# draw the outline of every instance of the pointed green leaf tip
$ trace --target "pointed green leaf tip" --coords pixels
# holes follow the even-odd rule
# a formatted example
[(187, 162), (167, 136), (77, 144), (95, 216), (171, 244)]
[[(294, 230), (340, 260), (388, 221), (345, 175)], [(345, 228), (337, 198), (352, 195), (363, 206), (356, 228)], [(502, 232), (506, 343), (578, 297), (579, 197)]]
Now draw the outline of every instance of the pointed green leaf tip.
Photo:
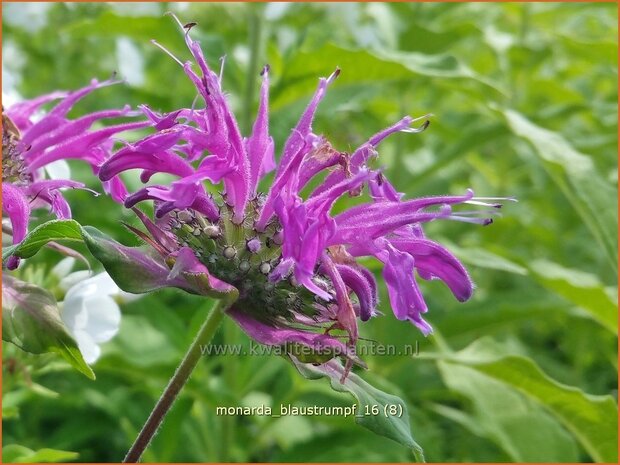
[(2, 278), (2, 339), (13, 344), (25, 351), (37, 354), (54, 352), (59, 354), (64, 358), (75, 368), (89, 378), (94, 380), (95, 376), (92, 370), (84, 360), (76, 342), (66, 329), (60, 317), (60, 312), (55, 299), (49, 292), (39, 287), (16, 279), (6, 275)]
[(27, 235), (22, 242), (14, 246), (3, 248), (2, 258), (3, 264), (12, 254), (21, 258), (28, 258), (33, 256), (44, 246), (48, 243), (54, 241), (82, 241), (82, 236), (81, 227), (79, 223), (73, 220), (52, 220), (38, 226)]
[(411, 449), (417, 462), (424, 462), (423, 449), (413, 439), (410, 428), (408, 411), (405, 402), (398, 397), (384, 392), (372, 386), (354, 373), (349, 373), (344, 383), (340, 382), (344, 369), (340, 362), (335, 359), (320, 365), (305, 364), (298, 361), (294, 356), (289, 357), (301, 375), (308, 379), (318, 379), (324, 377), (329, 378), (332, 389), (338, 392), (347, 392), (354, 396), (357, 401), (356, 422), (374, 433), (391, 439)]

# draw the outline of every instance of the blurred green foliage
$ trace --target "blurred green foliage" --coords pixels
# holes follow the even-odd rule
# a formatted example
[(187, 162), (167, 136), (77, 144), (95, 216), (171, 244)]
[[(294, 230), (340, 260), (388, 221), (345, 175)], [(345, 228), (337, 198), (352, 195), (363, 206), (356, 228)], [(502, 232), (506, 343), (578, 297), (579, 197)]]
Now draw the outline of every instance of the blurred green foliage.
[[(430, 461), (608, 461), (617, 461), (617, 313), (617, 5), (612, 3), (218, 4), (3, 4), (3, 92), (28, 98), (56, 89), (73, 89), (117, 71), (128, 83), (96, 91), (75, 109), (75, 114), (108, 107), (146, 103), (162, 112), (192, 105), (196, 92), (176, 63), (149, 42), (153, 38), (184, 60), (190, 58), (181, 36), (165, 11), (175, 11), (184, 22), (198, 22), (191, 34), (200, 40), (214, 68), (225, 54), (224, 87), (243, 127), (247, 129), (255, 113), (259, 70), (265, 62), (271, 65), (271, 131), (280, 148), (318, 81), (339, 66), (343, 70), (320, 108), (314, 127), (341, 150), (350, 150), (404, 115), (434, 114), (429, 130), (420, 135), (400, 134), (381, 144), (379, 162), (398, 189), (411, 196), (462, 192), (470, 186), (480, 195), (517, 197), (493, 226), (485, 228), (456, 223), (430, 224), (427, 235), (449, 245), (468, 266), (478, 288), (472, 301), (457, 303), (444, 286), (432, 281), (423, 285), (436, 335), (424, 339), (413, 327), (392, 317), (384, 285), (380, 281), (383, 316), (362, 325), (362, 336), (385, 344), (419, 344), (420, 356), (368, 356), (369, 371), (358, 373), (368, 382), (407, 401), (414, 436)], [(3, 440), (5, 461), (119, 461), (131, 443), (210, 307), (209, 301), (167, 289), (123, 306), (122, 328), (94, 367), (97, 381), (86, 379), (58, 357), (27, 355), (3, 343)], [(412, 461), (409, 450), (360, 428), (348, 417), (217, 417), (216, 405), (349, 405), (351, 398), (330, 390), (327, 381), (305, 381), (281, 358), (213, 356), (201, 363), (144, 458), (148, 461), (373, 461)], [(108, 198), (70, 192), (75, 218), (132, 245), (136, 242), (118, 223), (134, 219)], [(247, 338), (228, 320), (214, 342), (248, 344)], [(31, 267), (50, 268), (59, 256), (47, 251), (30, 260)], [(73, 163), (77, 175), (97, 187), (87, 168)]]

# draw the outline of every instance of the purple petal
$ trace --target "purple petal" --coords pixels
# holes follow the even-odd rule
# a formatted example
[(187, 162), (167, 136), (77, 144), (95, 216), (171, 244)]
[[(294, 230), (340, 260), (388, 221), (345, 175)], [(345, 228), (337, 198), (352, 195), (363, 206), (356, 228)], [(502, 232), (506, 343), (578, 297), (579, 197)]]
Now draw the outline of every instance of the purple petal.
[(191, 175), (195, 172), (190, 164), (174, 153), (166, 151), (156, 152), (158, 153), (134, 151), (130, 146), (117, 153), (100, 167), (99, 176), (102, 181), (107, 181), (124, 171), (136, 168), (172, 174), (182, 177)]
[(346, 286), (352, 290), (358, 298), (360, 310), (360, 317), (362, 321), (367, 321), (376, 313), (377, 293), (376, 282), (373, 275), (367, 270), (360, 267), (349, 265), (345, 265), (337, 264), (336, 268)]
[(105, 192), (110, 195), (115, 202), (122, 204), (129, 195), (126, 187), (122, 180), (119, 176), (115, 176), (109, 181), (102, 182), (103, 187)]
[(96, 89), (115, 84), (115, 81), (105, 81), (100, 84), (97, 80), (93, 80), (90, 85), (66, 94), (66, 97), (59, 103), (43, 118), (28, 129), (27, 134), (24, 134), (21, 141), (25, 146), (30, 146), (35, 140), (44, 135), (53, 131), (61, 122), (65, 121), (65, 116), (73, 106), (76, 103), (85, 96)]
[(213, 200), (213, 199), (205, 194), (198, 194), (189, 207), (204, 215), (213, 222), (218, 221), (220, 217), (219, 208)]
[(46, 149), (77, 135), (83, 134), (91, 127), (93, 123), (102, 119), (111, 118), (115, 118), (125, 116), (130, 112), (130, 107), (128, 106), (120, 110), (106, 110), (88, 114), (78, 119), (71, 121), (67, 121), (48, 133), (43, 134), (31, 143), (26, 154), (35, 153)]
[(197, 259), (192, 249), (187, 247), (183, 247), (169, 256), (166, 261), (173, 259), (174, 263), (167, 278), (173, 280), (183, 278), (191, 285), (192, 290), (196, 293), (203, 295), (208, 295), (215, 298), (221, 298), (225, 295), (229, 295), (237, 292), (235, 288), (229, 284), (219, 280), (215, 277), (210, 275), (206, 266)]
[(369, 190), (371, 196), (375, 202), (385, 201), (400, 202), (404, 194), (398, 192), (390, 182), (385, 179), (381, 173), (379, 173), (374, 179), (369, 182)]
[[(357, 244), (383, 236), (403, 226), (411, 224), (429, 222), (436, 219), (449, 217), (451, 213), (450, 205), (445, 205), (437, 212), (429, 212), (407, 211), (406, 205), (390, 202), (381, 202), (380, 204), (366, 204), (359, 207), (363, 208), (354, 207), (348, 211), (335, 217), (337, 225), (337, 232), (330, 240), (328, 245), (349, 244)], [(357, 216), (351, 216), (343, 220), (341, 216), (350, 212), (354, 209)], [(379, 209), (372, 209), (374, 205), (379, 205), (384, 210), (382, 218), (378, 213)]]
[[(30, 206), (27, 198), (20, 188), (11, 184), (2, 182), (2, 209), (7, 215), (11, 223), (12, 229), (12, 244), (18, 244), (23, 240), (27, 232), (30, 213)], [(8, 269), (15, 269), (19, 263), (18, 257), (11, 257), (7, 263)]]
[(460, 301), (467, 301), (471, 296), (474, 288), (473, 283), (467, 271), (460, 261), (445, 248), (437, 243), (424, 239), (407, 239), (393, 238), (389, 241), (398, 249), (406, 252), (414, 257), (416, 270), (426, 279), (436, 277), (442, 280), (450, 289), (455, 296)]
[[(335, 150), (327, 140), (321, 139), (316, 148), (306, 155), (299, 170), (299, 178), (298, 185), (300, 190), (316, 175), (327, 168), (338, 165), (346, 166), (348, 163), (348, 154)], [(342, 174), (334, 184), (345, 178)], [(320, 186), (316, 189), (323, 192)], [(331, 186), (331, 182), (324, 190)]]
[[(335, 217), (338, 228), (337, 232), (329, 245), (353, 243), (358, 242), (360, 237), (377, 238), (404, 226), (427, 222), (440, 218), (451, 218), (451, 211), (450, 204), (463, 203), (472, 198), (474, 192), (469, 190), (467, 194), (462, 196), (438, 196), (421, 198), (399, 202), (387, 201), (358, 205)], [(438, 212), (426, 212), (420, 210), (435, 205), (441, 205)]]
[(317, 89), (312, 99), (285, 144), (283, 151), (283, 156), (280, 167), (285, 168), (289, 161), (298, 154), (305, 143), (307, 136), (311, 131), (313, 119), (319, 104), (324, 97), (329, 84), (333, 82), (340, 72), (338, 68), (327, 78), (321, 78)]
[(156, 216), (159, 218), (175, 209), (191, 208), (204, 215), (212, 221), (217, 221), (219, 218), (219, 209), (213, 200), (204, 193), (204, 187), (197, 185), (188, 185), (178, 184), (175, 191), (168, 187), (164, 186), (148, 186), (126, 197), (124, 204), (126, 208), (131, 208), (140, 202), (147, 200), (159, 200), (164, 201), (156, 207)]
[(201, 79), (194, 73), (189, 64), (183, 65), (186, 73), (194, 83), (204, 99), (210, 111), (207, 111), (209, 132), (218, 135), (222, 138), (227, 149), (225, 153), (212, 152), (217, 156), (231, 161), (235, 169), (231, 174), (224, 179), (224, 183), (228, 200), (233, 205), (235, 221), (241, 221), (244, 217), (246, 205), (248, 201), (250, 188), (250, 169), (249, 162), (236, 120), (229, 108), (225, 97), (221, 90), (219, 79), (216, 74), (209, 69), (199, 44), (191, 39), (189, 34), (185, 34), (186, 42), (198, 65), (203, 75)]
[[(275, 179), (264, 205), (257, 222), (257, 230), (262, 231), (274, 212), (274, 206), (275, 198), (285, 184), (290, 183), (297, 184), (298, 169), (304, 157), (312, 147), (312, 143), (319, 140), (317, 137), (311, 134), (311, 128), (314, 115), (319, 105), (325, 94), (327, 87), (340, 74), (338, 69), (328, 78), (321, 78), (317, 89), (311, 101), (299, 121), (286, 142), (283, 151), (283, 155), (277, 170)], [(293, 191), (297, 188), (295, 184)]]
[(350, 178), (345, 179), (334, 185), (320, 194), (307, 201), (308, 208), (316, 211), (325, 212), (330, 209), (334, 202), (344, 194), (348, 192), (353, 191), (375, 175), (368, 170), (362, 169), (357, 174)]
[(17, 103), (5, 110), (6, 115), (13, 121), (15, 125), (23, 131), (28, 130), (33, 124), (30, 119), (42, 105), (61, 98), (65, 98), (68, 94), (67, 92), (61, 92), (57, 91), (52, 93), (43, 95), (30, 100)]
[(176, 119), (182, 111), (182, 110), (175, 111), (164, 115), (160, 115), (152, 111), (148, 105), (140, 105), (139, 107), (149, 119), (149, 120), (155, 124), (155, 129), (159, 130), (163, 130), (168, 129), (172, 127), (177, 123)]
[(272, 282), (277, 282), (287, 278), (289, 275), (294, 265), (294, 261), (292, 258), (288, 258), (281, 261), (274, 269), (269, 276), (269, 280)]
[[(390, 127), (383, 130), (376, 134), (354, 152), (351, 157), (349, 169), (354, 174), (367, 162), (370, 157), (376, 154), (376, 147), (387, 137), (408, 127), (413, 120), (411, 117), (407, 116)], [(345, 174), (344, 170), (340, 169), (329, 174), (321, 185), (320, 184), (310, 196), (313, 197), (320, 194), (345, 178)]]
[(411, 321), (426, 335), (432, 332), (432, 328), (422, 319), (421, 314), (427, 311), (427, 306), (419, 289), (413, 275), (414, 258), (407, 253), (399, 251), (388, 245), (386, 249), (387, 253), (387, 258), (383, 252), (380, 258), (385, 263), (383, 274), (389, 294), (391, 304), (395, 315), (399, 320), (407, 320)]
[(49, 149), (42, 153), (28, 152), (24, 155), (31, 170), (35, 170), (57, 160), (74, 158), (81, 159), (95, 165), (99, 165), (106, 157), (101, 152), (100, 145), (105, 142), (113, 135), (121, 132), (145, 127), (149, 123), (143, 122), (137, 122), (133, 123), (127, 123), (114, 126), (110, 126), (103, 129), (78, 135), (67, 140)]
[(283, 226), (284, 240), (282, 247), (282, 256), (287, 267), (291, 260), (294, 265), (294, 274), (298, 282), (322, 298), (330, 300), (331, 296), (314, 284), (311, 278), (314, 274), (314, 268), (324, 249), (327, 241), (333, 234), (335, 230), (335, 223), (325, 212), (319, 213), (315, 216), (309, 217), (306, 206), (297, 199), (290, 198), (286, 200), (279, 198), (276, 204), (277, 212)]
[(267, 173), (275, 167), (274, 154), (274, 145), (273, 140), (269, 135), (268, 102), (269, 90), (268, 67), (264, 67), (262, 74), (263, 80), (261, 88), (261, 93), (258, 113), (253, 127), (252, 134), (246, 141), (247, 151), (250, 163), (250, 188), (252, 193), (256, 193), (256, 187), (261, 176)]
[(32, 198), (38, 201), (42, 201), (50, 205), (52, 211), (57, 217), (62, 219), (71, 218), (71, 211), (70, 207), (58, 189), (65, 188), (84, 188), (84, 184), (78, 182), (67, 180), (43, 180), (32, 183), (25, 188), (25, 192)]
[(343, 279), (330, 256), (324, 252), (322, 258), (322, 266), (333, 285), (336, 292), (336, 297), (338, 305), (337, 316), (336, 314), (337, 321), (342, 328), (346, 330), (349, 336), (349, 343), (354, 346), (358, 338), (358, 333), (357, 318), (351, 302), (349, 298), (347, 288)]
[(351, 163), (354, 168), (358, 168), (364, 164), (377, 146), (386, 138), (395, 133), (399, 132), (408, 127), (409, 127), (413, 120), (410, 116), (406, 116), (393, 125), (379, 132), (370, 138), (367, 143), (363, 145), (354, 152), (351, 158)]
[(290, 343), (294, 343), (301, 344), (317, 352), (326, 351), (332, 351), (336, 354), (344, 355), (349, 353), (349, 351), (344, 343), (333, 337), (326, 334), (309, 332), (304, 330), (270, 325), (260, 322), (233, 306), (228, 313), (241, 328), (245, 332), (253, 339), (262, 344), (270, 346), (280, 346)]

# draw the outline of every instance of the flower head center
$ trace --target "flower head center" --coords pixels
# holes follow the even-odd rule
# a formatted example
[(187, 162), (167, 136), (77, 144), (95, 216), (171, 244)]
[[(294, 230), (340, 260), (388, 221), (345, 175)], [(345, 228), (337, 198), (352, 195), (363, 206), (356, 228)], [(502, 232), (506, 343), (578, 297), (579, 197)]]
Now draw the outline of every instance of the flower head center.
[[(296, 313), (312, 317), (319, 313), (317, 306), (329, 305), (290, 278), (275, 282), (269, 279), (269, 275), (281, 261), (282, 237), (281, 227), (276, 219), (272, 220), (262, 232), (258, 232), (255, 227), (261, 199), (257, 198), (248, 204), (244, 218), (240, 223), (235, 222), (233, 209), (224, 202), (220, 206), (220, 217), (218, 221), (211, 221), (194, 210), (175, 211), (170, 214), (170, 230), (176, 236), (179, 246), (192, 248), (197, 258), (208, 268), (211, 275), (236, 287), (239, 292), (239, 306), (255, 317), (267, 321), (280, 317), (292, 319)], [(328, 280), (317, 274), (315, 278), (328, 292), (332, 291)]]

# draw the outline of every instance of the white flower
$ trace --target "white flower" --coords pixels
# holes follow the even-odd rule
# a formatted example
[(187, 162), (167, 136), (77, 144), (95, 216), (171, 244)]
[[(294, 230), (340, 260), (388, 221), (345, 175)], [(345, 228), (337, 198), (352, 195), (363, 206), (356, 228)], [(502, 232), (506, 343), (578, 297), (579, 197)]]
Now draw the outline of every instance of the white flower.
[(99, 358), (101, 351), (99, 344), (109, 341), (116, 335), (119, 329), (121, 317), (120, 309), (114, 297), (123, 297), (124, 301), (129, 301), (128, 297), (133, 295), (122, 292), (107, 273), (101, 273), (87, 279), (81, 280), (67, 291), (61, 310), (61, 318), (77, 342), (84, 359), (88, 364), (92, 364)]

